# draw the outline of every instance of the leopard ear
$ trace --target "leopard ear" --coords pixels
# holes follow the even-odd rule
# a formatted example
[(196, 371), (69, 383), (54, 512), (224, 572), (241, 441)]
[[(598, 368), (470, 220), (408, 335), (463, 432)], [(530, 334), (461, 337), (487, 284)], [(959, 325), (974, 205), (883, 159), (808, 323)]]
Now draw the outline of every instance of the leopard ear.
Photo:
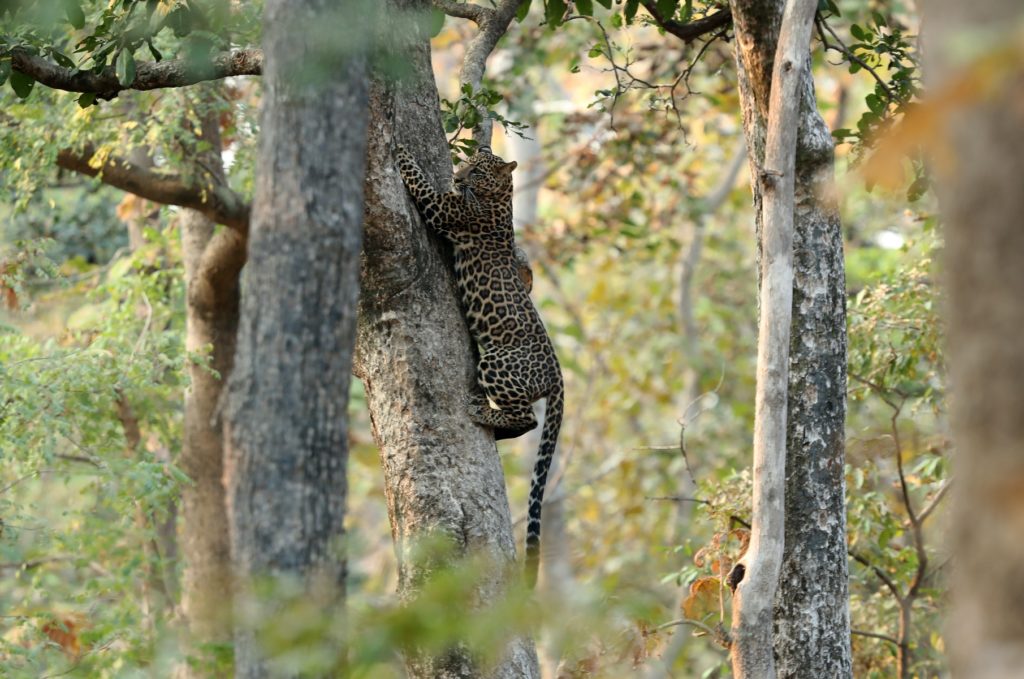
[(509, 174), (517, 168), (517, 161), (510, 161), (512, 162), (505, 163), (502, 167), (502, 171)]

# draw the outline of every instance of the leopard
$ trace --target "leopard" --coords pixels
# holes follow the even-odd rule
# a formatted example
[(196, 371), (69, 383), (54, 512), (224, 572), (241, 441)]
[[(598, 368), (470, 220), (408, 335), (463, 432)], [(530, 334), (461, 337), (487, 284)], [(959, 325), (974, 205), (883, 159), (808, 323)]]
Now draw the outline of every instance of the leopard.
[(532, 281), (527, 260), (514, 239), (512, 199), (514, 161), (506, 162), (487, 146), (480, 146), (454, 173), (453, 189), (442, 193), (436, 190), (411, 153), (402, 144), (397, 144), (396, 158), (400, 175), (426, 227), (453, 245), (455, 277), (470, 334), (478, 349), (477, 380), (479, 390), (468, 398), (467, 409), (470, 420), (493, 431), (495, 439), (516, 437), (538, 427), (532, 404), (544, 398), (546, 403), (538, 451), (530, 483), (526, 535), (525, 577), (529, 590), (536, 586), (540, 557), (541, 514), (546, 483), (556, 449), (564, 410), (564, 383), (561, 367), (546, 327), (530, 296)]

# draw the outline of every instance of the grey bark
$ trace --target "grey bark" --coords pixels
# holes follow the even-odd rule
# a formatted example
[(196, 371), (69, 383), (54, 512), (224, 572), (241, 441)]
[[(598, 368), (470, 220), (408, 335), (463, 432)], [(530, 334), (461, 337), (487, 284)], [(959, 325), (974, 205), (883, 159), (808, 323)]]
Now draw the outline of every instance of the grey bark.
[[(394, 143), (401, 140), (442, 188), (451, 178), (451, 161), (440, 123), (437, 93), (430, 64), (429, 41), (410, 23), (398, 21), (392, 34), (393, 48), (412, 71), (398, 83), (376, 76), (371, 87), (371, 116), (366, 187), (365, 241), (355, 370), (366, 386), (374, 437), (380, 449), (388, 508), (399, 568), (399, 597), (409, 603), (437, 565), (416, 558), (416, 548), (424, 539), (442, 537), (451, 541), (453, 562), (472, 554), (490, 559), (493, 565), (478, 584), (476, 598), (481, 611), (493, 604), (522, 581), (521, 566), (515, 563), (516, 552), (502, 467), (490, 432), (471, 423), (466, 416), (465, 402), (475, 385), (475, 359), (453, 281), (450, 258), (437, 238), (427, 232), (410, 201), (393, 160)], [(457, 645), (448, 653), (436, 658), (410, 650), (405, 657), (409, 676), (426, 678), (484, 677), (484, 671), (466, 649)], [(487, 677), (539, 677), (536, 653), (529, 638), (509, 639), (504, 657)], [(422, 0), (391, 0), (386, 6), (389, 13), (423, 10), (430, 4)]]
[(792, 318), (795, 150), (800, 102), (796, 95), (804, 69), (810, 69), (805, 57), (817, 0), (787, 0), (777, 41), (766, 124), (764, 162), (755, 178), (761, 193), (761, 251), (758, 346), (752, 473), (753, 489), (751, 538), (749, 548), (740, 562), (747, 574), (734, 589), (731, 656), (735, 676), (739, 679), (775, 677), (772, 631), (772, 606), (777, 591), (784, 547), (788, 385), (790, 329)]
[[(1021, 227), (1024, 203), (1021, 179), (1024, 174), (1024, 108), (1020, 107), (1024, 83), (1019, 32), (1024, 13), (1020, 0), (991, 0), (975, 3), (933, 0), (925, 5), (927, 74), (937, 103), (952, 91), (988, 79), (967, 99), (955, 96), (950, 109), (931, 103), (943, 124), (942, 137), (934, 142), (952, 163), (936, 163), (939, 199), (946, 224), (946, 285), (949, 302), (949, 360), (953, 393), (951, 408), (957, 455), (953, 493), (953, 605), (948, 636), (954, 676), (973, 679), (1007, 679), (1021, 676), (1024, 666), (1024, 476), (1024, 306), (1024, 231)], [(985, 64), (979, 60), (997, 55)]]
[[(264, 10), (263, 41), (266, 58), (259, 155), (248, 264), (244, 274), (238, 343), (226, 414), (226, 470), (232, 553), (240, 587), (257, 578), (298, 581), (325, 615), (343, 604), (346, 569), (341, 547), (346, 490), (348, 396), (356, 318), (368, 109), (366, 57), (355, 47), (354, 36), (365, 36), (373, 29), (364, 7), (355, 9), (338, 44), (347, 52), (330, 54), (319, 40), (296, 40), (296, 35), (316, 35), (315, 26), (332, 17), (333, 2), (270, 0)], [(272, 672), (249, 627), (258, 621), (240, 619), (236, 628), (236, 677), (266, 677)], [(339, 643), (338, 656), (344, 658), (344, 646)], [(235, 606), (241, 616), (247, 607)]]
[[(834, 147), (828, 128), (818, 112), (811, 73), (807, 67), (799, 88), (800, 114), (796, 152), (793, 317), (790, 345), (784, 555), (773, 615), (776, 670), (780, 677), (851, 677), (851, 661), (845, 514), (844, 445), (846, 370), (845, 279), (841, 227), (834, 191)], [(733, 2), (740, 92), (754, 188), (755, 214), (760, 215), (762, 196), (757, 178), (763, 165), (768, 91), (782, 9), (782, 1)]]

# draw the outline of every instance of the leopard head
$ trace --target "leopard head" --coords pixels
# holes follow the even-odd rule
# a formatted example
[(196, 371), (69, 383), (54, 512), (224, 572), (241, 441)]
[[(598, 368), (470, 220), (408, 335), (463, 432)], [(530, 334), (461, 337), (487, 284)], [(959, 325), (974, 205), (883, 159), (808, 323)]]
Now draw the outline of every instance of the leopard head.
[(461, 167), (455, 175), (455, 189), (471, 201), (503, 202), (511, 200), (513, 186), (511, 173), (517, 166), (515, 160), (507, 163), (492, 153), (488, 147), (483, 147)]

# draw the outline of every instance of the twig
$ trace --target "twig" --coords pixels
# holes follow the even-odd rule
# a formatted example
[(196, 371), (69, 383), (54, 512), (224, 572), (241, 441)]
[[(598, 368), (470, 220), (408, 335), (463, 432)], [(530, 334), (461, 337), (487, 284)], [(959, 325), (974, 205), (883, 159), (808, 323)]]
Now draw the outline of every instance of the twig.
[(885, 641), (894, 645), (899, 648), (900, 644), (895, 638), (888, 635), (856, 629), (851, 629), (851, 633), (854, 635), (878, 639)]
[[(863, 60), (851, 51), (842, 41), (821, 15), (818, 13), (815, 23), (819, 34), (819, 38), (826, 50), (831, 50), (839, 52), (845, 56), (851, 61), (857, 64), (866, 71), (873, 77), (884, 92), (890, 103), (895, 102), (896, 98), (889, 87), (876, 71)], [(823, 29), (828, 31), (836, 41), (836, 45), (830, 44), (827, 40), (824, 34)]]
[(20, 562), (12, 562), (0, 563), (0, 570), (32, 570), (48, 563), (72, 561), (75, 557), (68, 555), (57, 555), (59, 556), (46, 557)]
[(950, 489), (952, 480), (948, 479), (939, 489), (935, 494), (930, 501), (921, 511), (918, 515), (917, 519), (919, 523), (923, 523), (934, 511)]
[(847, 552), (850, 557), (870, 570), (883, 582), (897, 600), (898, 602), (902, 602), (904, 598), (897, 584), (880, 568), (869, 561), (868, 559), (852, 549)]

